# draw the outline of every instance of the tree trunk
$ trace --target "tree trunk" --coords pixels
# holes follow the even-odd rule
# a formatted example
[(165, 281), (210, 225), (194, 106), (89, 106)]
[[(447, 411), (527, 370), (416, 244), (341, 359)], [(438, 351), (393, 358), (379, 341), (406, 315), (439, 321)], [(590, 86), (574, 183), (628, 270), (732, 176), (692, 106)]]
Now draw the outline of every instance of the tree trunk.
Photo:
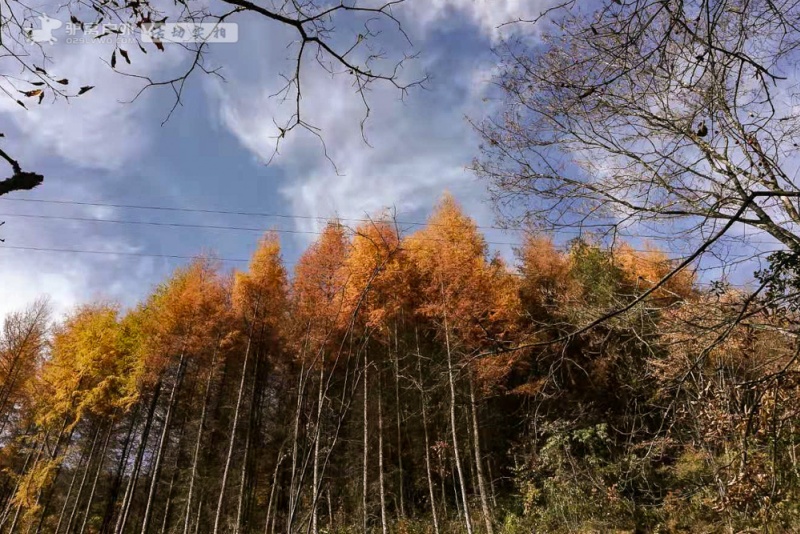
[(180, 427), (179, 435), (174, 462), (170, 479), (162, 524), (161, 529), (161, 534), (165, 534), (168, 526), (173, 500), (174, 502), (173, 493), (175, 482), (179, 472), (180, 452), (181, 452), (186, 431), (186, 425), (188, 416), (185, 416), (182, 421)]
[(456, 507), (457, 517), (459, 521), (463, 518), (461, 502), (459, 499), (459, 483), (457, 479), (457, 474), (456, 470), (452, 470), (452, 477), (454, 493), (454, 502)]
[(132, 447), (131, 438), (137, 422), (139, 413), (141, 408), (141, 404), (137, 403), (136, 410), (132, 415), (126, 436), (117, 466), (108, 501), (107, 501), (100, 532), (104, 534), (108, 532), (113, 518), (115, 505), (118, 497), (123, 475)]
[(446, 475), (445, 464), (442, 455), (441, 450), (438, 455), (438, 461), (440, 477), (441, 495), (442, 514), (444, 518), (448, 517), (447, 499), (446, 490)]
[(482, 463), (482, 457), (480, 445), (480, 437), (475, 396), (473, 379), (470, 375), (469, 381), (470, 405), (472, 423), (474, 452), (478, 483), (481, 505), (487, 534), (493, 534), (493, 529), (491, 511), (488, 504), (487, 494)]
[[(75, 481), (76, 481), (80, 466), (82, 464), (85, 457), (85, 450), (80, 458), (77, 466), (73, 473), (68, 489), (68, 491), (65, 497), (60, 514), (59, 515), (59, 519), (55, 530), (55, 534), (59, 534), (58, 533), (63, 522), (64, 516), (69, 503), (70, 497), (72, 493), (74, 486)], [(3, 530), (0, 526), (0, 532)]]
[(450, 397), (450, 418), (454, 455), (455, 463), (458, 476), (464, 511), (464, 518), (466, 529), (468, 534), (472, 534), (473, 532), (469, 511), (468, 501), (466, 488), (458, 445), (457, 430), (456, 410), (455, 406), (456, 402), (454, 378), (454, 373), (448, 324), (446, 311), (444, 314), (444, 322), (447, 358), (448, 370), (448, 377)]
[[(63, 467), (63, 461), (59, 461), (49, 486), (46, 490), (46, 495), (36, 530), (36, 534), (40, 533), (44, 524), (56, 485), (61, 471)], [(61, 448), (63, 435), (68, 423), (68, 417), (65, 417), (63, 424), (52, 453), (50, 457), (51, 460), (58, 458)], [(71, 445), (73, 435), (75, 430), (75, 426), (73, 426), (64, 440), (66, 449), (68, 452)], [(40, 492), (36, 501), (37, 507), (40, 502), (43, 492)]]
[(186, 505), (183, 534), (189, 534), (191, 509), (194, 489), (196, 478), (202, 438), (206, 419), (211, 387), (214, 373), (214, 368), (217, 352), (217, 346), (212, 356), (211, 364), (205, 389), (203, 403), (193, 458)]
[(328, 518), (328, 532), (333, 532), (333, 514), (332, 503), (330, 489), (329, 487), (326, 492), (327, 496)]
[[(283, 460), (283, 451), (285, 442), (281, 444), (276, 461), (276, 465), (273, 474), (268, 503), (264, 533), (267, 534), (269, 530), (271, 515), (275, 493), (279, 468)], [(273, 523), (274, 525), (274, 518)]]
[(497, 509), (497, 504), (494, 485), (495, 480), (494, 478), (491, 459), (487, 463), (489, 492), (492, 502), (494, 509)]
[(292, 460), (289, 500), (289, 510), (287, 518), (287, 534), (291, 534), (292, 527), (294, 516), (294, 512), (296, 505), (296, 495), (300, 494), (295, 489), (298, 454), (299, 432), (304, 385), (305, 361), (302, 360), (298, 381), (297, 400), (293, 431)]
[(313, 534), (318, 534), (318, 510), (319, 480), (319, 445), (321, 438), (321, 431), (320, 426), (322, 423), (323, 388), (324, 370), (323, 362), (320, 362), (319, 387), (318, 395), (317, 418), (317, 426), (316, 437), (314, 445), (313, 472), (313, 491), (312, 516), (312, 530)]
[(201, 497), (199, 501), (197, 515), (195, 522), (195, 534), (199, 534), (200, 525), (200, 521), (203, 505), (203, 497), (201, 492)]
[(174, 485), (177, 474), (177, 460), (176, 465), (171, 476), (169, 486), (163, 519), (161, 528), (160, 533), (164, 534), (166, 533), (171, 506), (173, 494)]
[(428, 485), (434, 531), (435, 534), (439, 534), (439, 525), (432, 477), (430, 455), (430, 448), (428, 431), (427, 412), (427, 402), (424, 389), (422, 369), (422, 359), (419, 348), (419, 343), (416, 331), (415, 336), (417, 340), (417, 345), (418, 367), (420, 395), (421, 401), (422, 422), (424, 437), (425, 460), (427, 481)]
[(102, 470), (110, 439), (113, 434), (114, 426), (114, 419), (113, 417), (109, 424), (108, 432), (102, 448), (91, 490), (89, 496), (80, 530), (80, 534), (84, 533), (88, 520), (96, 491), (98, 480)]
[(381, 520), (382, 534), (388, 534), (388, 529), (386, 513), (386, 507), (384, 483), (384, 465), (383, 442), (383, 428), (382, 405), (382, 382), (380, 369), (377, 374), (378, 378), (377, 404), (378, 412), (378, 449), (379, 471), (379, 489), (381, 512)]
[(16, 527), (21, 509), (20, 505), (16, 506), (14, 515), (11, 526), (10, 527), (9, 533), (15, 533), (16, 531)]
[(93, 458), (96, 445), (100, 432), (100, 427), (98, 426), (93, 439), (91, 447), (84, 470), (75, 500), (67, 525), (67, 531), (68, 533), (72, 531), (72, 525), (79, 507), (85, 484)]
[(214, 522), (213, 533), (218, 534), (219, 532), (226, 487), (234, 450), (236, 430), (237, 429), (246, 378), (247, 369), (249, 360), (252, 341), (253, 323), (251, 323), (250, 331), (248, 337), (237, 398), (231, 430), (228, 451), (222, 477), (221, 485)]
[(182, 351), (178, 364), (177, 372), (170, 395), (168, 402), (167, 409), (154, 465), (152, 471), (152, 475), (141, 532), (142, 534), (146, 534), (153, 514), (153, 504), (158, 483), (161, 465), (168, 442), (169, 438), (169, 433), (176, 394), (182, 381), (184, 361), (185, 356)]
[(154, 416), (162, 386), (162, 381), (160, 378), (155, 387), (142, 433), (142, 437), (135, 461), (131, 476), (128, 483), (117, 523), (115, 527), (115, 534), (123, 534), (129, 515), (131, 505), (138, 481), (138, 477), (146, 448)]
[(258, 377), (260, 358), (260, 351), (256, 356), (253, 374), (254, 377), (251, 392), (248, 424), (245, 439), (245, 447), (243, 456), (239, 494), (237, 508), (236, 522), (234, 528), (234, 534), (238, 534), (241, 530), (243, 518), (243, 510), (246, 480), (247, 479), (248, 463), (252, 429), (254, 422), (253, 418), (254, 414), (256, 391), (256, 381)]
[(363, 530), (364, 534), (368, 534), (368, 510), (367, 506), (368, 484), (368, 368), (369, 364), (368, 359), (368, 352), (365, 348), (364, 359), (364, 365), (363, 378), (364, 382), (363, 397), (363, 486), (362, 497), (363, 519)]
[(394, 373), (396, 417), (397, 443), (397, 451), (399, 475), (399, 512), (400, 518), (405, 518), (404, 488), (404, 481), (405, 473), (403, 468), (402, 439), (402, 413), (400, 401), (400, 385), (399, 362), (397, 328), (395, 327)]

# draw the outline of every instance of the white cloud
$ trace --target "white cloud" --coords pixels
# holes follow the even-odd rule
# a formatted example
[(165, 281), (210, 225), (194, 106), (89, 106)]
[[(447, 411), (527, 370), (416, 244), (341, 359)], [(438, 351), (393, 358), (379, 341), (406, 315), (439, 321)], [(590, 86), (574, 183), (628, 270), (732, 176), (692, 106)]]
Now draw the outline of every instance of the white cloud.
[[(371, 111), (365, 132), (369, 146), (361, 138), (360, 121), (364, 114), (363, 104), (346, 76), (332, 77), (312, 65), (304, 71), (303, 112), (306, 119), (320, 130), (327, 152), (337, 169), (326, 159), (318, 139), (307, 131), (295, 130), (282, 140), (280, 155), (271, 162), (286, 175), (279, 190), (292, 214), (360, 218), (389, 206), (396, 208), (400, 220), (422, 221), (446, 189), (454, 194), (468, 213), (482, 225), (491, 225), (495, 217), (486, 199), (486, 187), (466, 169), (477, 152), (478, 139), (466, 118), (482, 118), (496, 102), (486, 100), (497, 65), (491, 55), (472, 57), (443, 57), (440, 50), (431, 47), (417, 62), (416, 68), (434, 73), (427, 90), (416, 90), (403, 102), (398, 91), (387, 85), (376, 84), (368, 94)], [(291, 102), (283, 105), (272, 96), (280, 87), (276, 73), (285, 65), (284, 56), (273, 51), (257, 77), (248, 69), (227, 74), (229, 83), (212, 85), (211, 95), (219, 102), (219, 120), (256, 157), (263, 161), (273, 154), (278, 129), (272, 118), (292, 112)], [(479, 19), (487, 5), (467, 2), (460, 6)], [(304, 230), (318, 229), (319, 221), (298, 219), (295, 225)], [(433, 20), (448, 8), (439, 2), (425, 16)], [(489, 239), (495, 241), (513, 241), (515, 237), (489, 231)], [(495, 15), (498, 20), (514, 9), (514, 3), (504, 4)], [(487, 31), (491, 23), (482, 19), (482, 31)], [(508, 256), (510, 247), (496, 247)]]
[[(127, 255), (143, 251), (140, 247), (132, 244), (127, 237), (99, 229), (92, 233), (87, 226), (77, 222), (63, 221), (46, 221), (53, 224), (28, 224), (30, 219), (7, 217), (3, 234), (7, 242), (0, 247), (0, 320), (8, 313), (22, 308), (42, 295), (49, 295), (57, 318), (76, 305), (96, 299), (106, 299), (130, 306), (134, 297), (148, 288), (142, 286), (152, 279), (157, 267), (153, 259)], [(113, 216), (113, 210), (105, 209), (101, 210), (89, 209), (87, 214), (102, 218)], [(82, 254), (73, 250), (84, 250), (122, 254)], [(54, 249), (67, 251), (29, 250), (34, 249)], [(33, 212), (27, 208), (24, 212)]]
[[(555, 3), (551, 0), (433, 0), (426, 2), (408, 2), (402, 6), (410, 11), (404, 18), (417, 24), (426, 32), (430, 31), (436, 26), (446, 25), (457, 13), (466, 17), (491, 39), (496, 40), (512, 31), (517, 31), (521, 28), (516, 25), (508, 25), (507, 23), (520, 20), (531, 20), (538, 16), (550, 5)], [(530, 26), (526, 26), (526, 30), (531, 30)]]
[[(314, 126), (319, 127), (328, 153), (340, 173), (325, 158), (319, 140), (307, 132), (295, 130), (282, 142), (280, 156), (274, 161), (288, 177), (280, 191), (293, 213), (358, 218), (392, 204), (402, 213), (427, 211), (445, 189), (450, 189), (461, 199), (472, 204), (471, 211), (479, 208), (486, 223), (492, 218), (486, 209), (474, 201), (484, 197), (484, 189), (465, 169), (474, 154), (477, 142), (465, 117), (477, 111), (485, 85), (476, 82), (487, 78), (486, 66), (476, 65), (455, 79), (433, 80), (432, 92), (416, 91), (405, 104), (394, 89), (385, 86), (377, 87), (369, 94), (372, 112), (366, 128), (367, 145), (361, 138), (360, 121), (364, 113), (363, 105), (345, 77), (332, 79), (310, 70), (305, 80), (304, 112)], [(277, 130), (271, 119), (279, 109), (266, 80), (246, 87), (236, 83), (217, 86), (221, 121), (239, 138), (243, 145), (262, 159), (272, 154)], [(312, 224), (300, 220), (299, 225)]]
[[(11, 98), (0, 97), (0, 113), (11, 119), (18, 132), (18, 136), (7, 135), (8, 141), (26, 156), (25, 166), (33, 168), (35, 164), (31, 160), (42, 154), (54, 154), (79, 167), (111, 170), (117, 169), (139, 156), (149, 144), (148, 129), (153, 118), (148, 116), (146, 103), (148, 94), (136, 102), (128, 103), (145, 84), (143, 80), (125, 76), (112, 70), (109, 64), (114, 46), (108, 43), (68, 43), (69, 36), (64, 26), (55, 32), (59, 40), (53, 45), (41, 44), (41, 53), (47, 54), (47, 62), (43, 59), (36, 46), (29, 46), (29, 65), (44, 67), (53, 79), (68, 79), (68, 85), (54, 84), (68, 94), (75, 95), (82, 86), (94, 86), (91, 91), (67, 101), (61, 98), (54, 99), (51, 91), (45, 88), (45, 97), (41, 104), (37, 104), (37, 99), (23, 97), (18, 91), (35, 89), (21, 80), (36, 81), (32, 73), (24, 73), (16, 78), (13, 87), (7, 79), (3, 83), (3, 87), (26, 103), (28, 110), (24, 109)], [(182, 59), (178, 47), (170, 47), (162, 54), (152, 47), (147, 55), (140, 52), (136, 44), (120, 44), (121, 49), (126, 49), (133, 64), (129, 66), (117, 52), (117, 68), (122, 72), (131, 72), (140, 75), (152, 75), (168, 66), (174, 66)], [(0, 64), (7, 71), (12, 68), (20, 70), (13, 58), (5, 57)], [(68, 14), (61, 12), (51, 17), (67, 20)], [(84, 35), (78, 31), (74, 38), (79, 38)]]
[[(288, 137), (273, 165), (285, 176), (276, 192), (292, 213), (361, 218), (386, 206), (396, 206), (399, 219), (421, 220), (446, 188), (452, 192), (481, 224), (491, 224), (491, 210), (483, 202), (486, 187), (465, 170), (476, 150), (477, 140), (465, 117), (483, 115), (487, 104), (481, 101), (495, 62), (479, 63), (473, 58), (444, 58), (433, 44), (415, 69), (429, 67), (438, 75), (431, 80), (429, 91), (414, 91), (405, 104), (391, 87), (376, 85), (369, 95), (372, 111), (366, 132), (370, 147), (361, 140), (360, 123), (364, 110), (346, 75), (333, 79), (314, 65), (304, 78), (304, 111), (308, 120), (321, 129), (331, 158), (335, 161), (341, 174), (337, 175), (313, 136), (297, 131)], [(95, 84), (96, 88), (79, 99), (23, 110), (13, 103), (0, 101), (0, 112), (11, 119), (24, 138), (18, 147), (31, 155), (56, 154), (68, 162), (67, 170), (76, 167), (115, 170), (146, 155), (151, 128), (157, 128), (158, 118), (152, 112), (152, 101), (121, 105), (133, 95), (138, 82), (120, 77), (99, 59), (110, 57), (110, 49), (88, 45), (59, 46), (56, 66), (75, 86)], [(259, 160), (270, 157), (278, 130), (272, 119), (294, 111), (271, 96), (281, 87), (280, 73), (288, 68), (286, 44), (293, 36), (278, 24), (264, 32), (262, 20), (248, 21), (239, 29), (243, 44), (214, 51), (213, 60), (225, 63), (226, 84), (202, 77), (217, 121)], [(121, 299), (127, 305), (164, 267), (160, 262), (120, 256), (89, 256), (0, 250), (0, 280), (4, 280), (4, 295), (0, 295), (0, 315), (21, 307), (42, 293), (51, 294), (59, 312), (94, 295)], [(480, 28), (469, 39), (472, 45), (489, 42), (484, 38), (522, 2), (507, 1), (491, 7), (488, 3), (454, 0), (434, 3), (426, 12), (422, 2), (409, 2), (411, 16), (418, 16), (416, 30), (424, 33), (445, 20), (453, 10), (459, 10)], [(88, 250), (138, 250), (127, 245), (138, 240), (109, 232), (93, 237), (77, 226), (75, 243)], [(130, 52), (134, 65), (151, 72), (176, 65), (168, 49), (167, 54)], [(15, 237), (15, 242), (60, 248), (59, 237), (40, 229)], [(61, 188), (76, 192), (87, 191), (87, 179)], [(103, 209), (91, 209), (89, 215), (103, 219), (114, 214)], [(171, 95), (163, 88), (158, 99), (161, 104)], [(297, 220), (302, 230), (316, 223)]]

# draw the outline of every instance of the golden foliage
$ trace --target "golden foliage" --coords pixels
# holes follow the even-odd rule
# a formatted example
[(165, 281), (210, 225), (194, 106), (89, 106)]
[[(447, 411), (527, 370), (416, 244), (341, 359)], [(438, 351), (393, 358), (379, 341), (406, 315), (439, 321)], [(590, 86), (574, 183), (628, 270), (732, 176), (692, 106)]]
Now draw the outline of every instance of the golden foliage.
[(407, 304), (410, 298), (409, 275), (397, 230), (385, 220), (361, 224), (356, 230), (346, 261), (349, 282), (345, 294), (345, 316), (348, 320), (357, 312), (357, 317), (364, 320), (364, 326), (385, 330), (398, 318), (401, 311)]
[[(664, 253), (651, 245), (647, 244), (644, 251), (634, 250), (628, 243), (622, 243), (614, 253), (614, 260), (626, 275), (630, 286), (637, 291), (640, 292), (651, 288), (674, 269), (675, 265)], [(671, 278), (653, 294), (654, 298), (674, 302), (691, 297), (695, 292), (695, 275), (690, 269), (683, 269)]]
[(107, 414), (126, 402), (125, 398), (129, 393), (128, 381), (134, 364), (129, 353), (123, 349), (122, 332), (118, 320), (118, 308), (113, 305), (101, 303), (79, 307), (55, 331), (50, 359), (44, 367), (41, 382), (49, 394), (41, 396), (39, 424), (46, 427), (56, 424), (66, 417), (76, 423), (88, 412), (99, 414)]
[(279, 238), (275, 232), (268, 232), (261, 239), (251, 258), (248, 272), (235, 272), (233, 291), (233, 300), (234, 308), (239, 315), (262, 326), (275, 330), (284, 325), (288, 308), (288, 286), (286, 269), (283, 265)]

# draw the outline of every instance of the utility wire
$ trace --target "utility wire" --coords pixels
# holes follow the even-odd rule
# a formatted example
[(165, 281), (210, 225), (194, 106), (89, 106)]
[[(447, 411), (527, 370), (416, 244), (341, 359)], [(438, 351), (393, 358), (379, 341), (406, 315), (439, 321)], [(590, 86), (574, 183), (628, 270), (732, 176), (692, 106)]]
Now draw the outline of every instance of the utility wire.
[[(133, 220), (115, 219), (104, 219), (88, 217), (62, 216), (39, 214), (0, 213), (0, 218), (24, 218), (46, 220), (56, 220), (95, 223), (153, 226), (213, 230), (263, 232), (273, 231), (280, 234), (323, 235), (321, 231), (287, 229), (283, 228), (270, 228), (243, 226), (166, 222)], [(500, 246), (523, 247), (525, 243), (519, 242), (486, 241), (486, 245)], [(651, 250), (630, 248), (633, 252), (651, 252)], [(422, 240), (432, 241), (430, 238)]]
[[(53, 220), (60, 220), (95, 223), (108, 223), (153, 226), (219, 230), (265, 232), (272, 231), (277, 233), (322, 235), (322, 232), (316, 231), (295, 230), (279, 228), (274, 229), (259, 227), (232, 226), (226, 225), (212, 225), (188, 223), (181, 223), (127, 220), (115, 219), (103, 219), (86, 217), (60, 216), (37, 214), (0, 213), (0, 217), (5, 218), (12, 217)], [(503, 246), (522, 246), (522, 243), (516, 242), (489, 242), (485, 242), (490, 245)]]
[(126, 224), (171, 227), (201, 229), (211, 229), (222, 230), (262, 232), (273, 231), (280, 233), (301, 234), (321, 235), (321, 232), (315, 231), (310, 231), (286, 229), (272, 229), (260, 227), (231, 226), (227, 225), (213, 225), (189, 223), (180, 223), (149, 221), (121, 220), (122, 219), (103, 219), (87, 217), (63, 216), (36, 214), (0, 213), (0, 217), (15, 217), (54, 220), (61, 220), (82, 222)]
[[(70, 249), (43, 247), (35, 247), (0, 244), (0, 249), (7, 249), (44, 252), (69, 253), (103, 255), (128, 256), (143, 257), (150, 257), (174, 259), (191, 260), (196, 259), (199, 255), (191, 256), (168, 254), (143, 253), (139, 252), (115, 251), (106, 251), (75, 249)], [(221, 258), (212, 256), (213, 259), (225, 262), (242, 262), (246, 263), (250, 259)]]
[[(363, 218), (323, 217), (319, 216), (270, 212), (244, 211), (196, 208), (184, 208), (178, 207), (114, 203), (48, 199), (0, 198), (0, 201), (11, 202), (20, 202), (93, 207), (103, 207), (123, 209), (153, 210), (171, 212), (246, 216), (270, 218), (268, 217), (290, 220), (296, 219), (323, 222), (334, 220), (349, 222), (368, 223), (373, 222), (377, 219)], [(564, 228), (557, 230), (557, 233), (571, 233), (579, 235), (594, 228), (612, 228), (614, 223), (599, 223), (594, 225), (584, 225), (580, 228)], [(519, 232), (527, 232), (525, 229), (488, 225), (476, 225), (477, 229)], [(633, 237), (639, 239), (668, 240), (675, 239), (671, 236), (663, 235), (645, 235), (641, 234), (633, 235), (619, 234), (623, 237)], [(396, 224), (410, 226), (431, 226), (429, 222), (396, 220)], [(751, 244), (776, 244), (770, 241), (758, 241), (742, 236)], [(306, 233), (313, 234), (316, 232), (306, 232), (296, 231), (296, 233)]]
[[(375, 222), (375, 219), (365, 218), (346, 218), (333, 216), (329, 217), (297, 214), (290, 214), (270, 212), (242, 211), (211, 209), (170, 207), (164, 206), (141, 205), (78, 201), (45, 199), (10, 199), (2, 198), (1, 201), (39, 203), (99, 207), (106, 207), (124, 209), (133, 209), (191, 213), (235, 215), (259, 217), (268, 217), (286, 219), (298, 219), (325, 222), (332, 220), (365, 223)], [(410, 221), (401, 221), (396, 221), (398, 225), (419, 226), (425, 226), (430, 224), (426, 222)], [(520, 231), (496, 226), (478, 226), (479, 229), (486, 229)]]

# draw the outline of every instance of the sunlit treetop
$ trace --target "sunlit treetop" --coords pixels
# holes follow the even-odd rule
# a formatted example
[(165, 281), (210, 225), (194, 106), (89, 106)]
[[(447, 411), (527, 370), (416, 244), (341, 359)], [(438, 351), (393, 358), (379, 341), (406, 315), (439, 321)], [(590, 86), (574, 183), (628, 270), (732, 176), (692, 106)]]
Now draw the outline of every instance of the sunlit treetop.
[(391, 328), (392, 323), (397, 320), (409, 297), (408, 271), (405, 267), (405, 256), (396, 226), (385, 219), (361, 224), (356, 230), (347, 259), (347, 266), (350, 278), (346, 294), (346, 307), (348, 318), (356, 312), (366, 326), (385, 330)]
[(284, 325), (285, 316), (288, 309), (288, 288), (287, 273), (282, 261), (280, 242), (276, 233), (270, 231), (261, 238), (251, 258), (248, 271), (235, 273), (233, 293), (234, 309), (240, 314), (249, 320), (255, 320), (264, 326), (275, 329)]
[(73, 312), (56, 328), (53, 340), (51, 357), (42, 370), (41, 387), (40, 425), (47, 426), (64, 418), (75, 424), (87, 413), (108, 415), (129, 402), (132, 389), (129, 381), (135, 364), (130, 353), (126, 351), (122, 331), (118, 319), (118, 310), (115, 305), (100, 303), (83, 306)]
[(305, 343), (307, 337), (315, 343), (333, 342), (333, 333), (344, 321), (344, 294), (350, 278), (345, 264), (349, 246), (345, 228), (333, 220), (325, 228), (316, 242), (311, 245), (298, 260), (291, 286), (292, 314), (293, 323)]
[(218, 263), (208, 258), (198, 258), (187, 266), (176, 269), (171, 278), (159, 286), (148, 300), (134, 311), (128, 321), (134, 336), (140, 339), (138, 349), (145, 372), (156, 377), (172, 357), (181, 356), (201, 357), (212, 351), (230, 319), (229, 286), (227, 279), (219, 274)]

